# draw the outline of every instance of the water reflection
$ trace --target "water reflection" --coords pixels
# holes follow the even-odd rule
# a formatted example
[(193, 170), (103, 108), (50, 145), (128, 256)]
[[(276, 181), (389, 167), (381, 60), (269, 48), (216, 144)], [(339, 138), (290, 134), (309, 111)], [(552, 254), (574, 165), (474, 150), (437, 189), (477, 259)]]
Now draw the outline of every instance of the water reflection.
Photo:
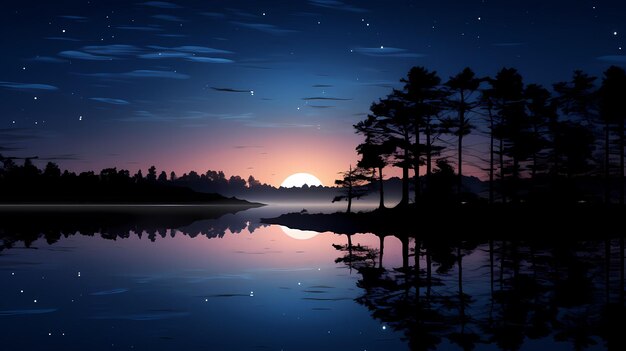
[(553, 342), (565, 343), (567, 349), (581, 350), (590, 348), (624, 350), (626, 345), (623, 333), (626, 329), (626, 311), (624, 307), (624, 239), (576, 241), (561, 240), (525, 241), (441, 241), (401, 237), (402, 267), (385, 268), (381, 265), (384, 249), (382, 235), (379, 249), (353, 244), (349, 235), (346, 245), (334, 245), (343, 255), (336, 259), (357, 270), (361, 277), (357, 284), (364, 294), (355, 300), (370, 309), (372, 317), (403, 333), (411, 350), (429, 350), (452, 345), (464, 350), (480, 349), (488, 345), (495, 345), (501, 350), (520, 350), (526, 344), (538, 346)]
[[(179, 345), (209, 345), (217, 349), (318, 349), (419, 350), (517, 350), (528, 349), (625, 350), (626, 311), (624, 307), (624, 238), (576, 240), (559, 239), (527, 240), (446, 240), (403, 235), (319, 233), (259, 224), (271, 209), (238, 212), (231, 208), (185, 210), (157, 209), (109, 209), (47, 212), (17, 211), (0, 215), (0, 264), (12, 270), (1, 270), (0, 318), (27, 321), (44, 336), (9, 342), (8, 346), (44, 345), (49, 327), (60, 323), (67, 331), (73, 328), (94, 340), (73, 341), (69, 349), (90, 348), (97, 342), (104, 346), (108, 340), (101, 331), (108, 327), (126, 328), (115, 343), (144, 339), (143, 348), (170, 349)], [(39, 238), (52, 245), (48, 253), (16, 249), (23, 247), (38, 247)], [(127, 239), (115, 245), (86, 245), (80, 237), (108, 243), (118, 239)], [(19, 332), (18, 324), (8, 324), (0, 337)], [(20, 281), (5, 278), (15, 270), (22, 277)], [(135, 323), (158, 323), (156, 328)], [(200, 241), (199, 237), (221, 240)]]

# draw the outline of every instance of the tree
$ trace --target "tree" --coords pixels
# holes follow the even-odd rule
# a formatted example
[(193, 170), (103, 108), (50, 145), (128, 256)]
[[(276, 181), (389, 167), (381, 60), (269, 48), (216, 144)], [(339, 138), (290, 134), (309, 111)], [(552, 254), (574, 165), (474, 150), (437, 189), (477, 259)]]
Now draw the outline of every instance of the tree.
[(52, 162), (48, 162), (45, 167), (43, 174), (44, 177), (51, 178), (60, 178), (61, 174), (61, 170), (57, 164)]
[(153, 164), (148, 170), (148, 172), (146, 176), (146, 180), (150, 182), (156, 182), (157, 178), (156, 168)]
[(343, 178), (335, 180), (335, 185), (341, 186), (342, 190), (342, 194), (334, 197), (332, 203), (339, 201), (347, 200), (348, 204), (346, 213), (351, 213), (352, 201), (353, 198), (359, 199), (367, 193), (367, 190), (364, 186), (368, 179), (368, 177), (361, 168), (352, 169), (351, 165), (348, 171), (340, 173)]
[(372, 104), (370, 108), (372, 114), (367, 118), (375, 120), (369, 123), (375, 124), (376, 128), (380, 128), (381, 132), (384, 137), (383, 143), (386, 143), (392, 152), (394, 160), (393, 166), (402, 168), (402, 197), (398, 206), (406, 206), (409, 202), (409, 170), (413, 161), (414, 157), (418, 157), (412, 151), (412, 137), (414, 129), (411, 120), (410, 112), (399, 94), (396, 92), (376, 103)]
[(170, 181), (172, 181), (172, 182), (177, 180), (177, 177), (175, 172), (173, 171), (171, 171), (170, 174)]
[(167, 181), (167, 175), (165, 171), (162, 171), (159, 175), (157, 180), (161, 183), (166, 183)]
[(599, 91), (600, 101), (600, 116), (605, 125), (605, 161), (607, 164), (605, 166), (605, 176), (608, 181), (609, 177), (609, 171), (608, 166), (610, 153), (609, 148), (610, 138), (608, 134), (612, 128), (617, 135), (617, 140), (619, 160), (619, 204), (624, 205), (624, 159), (625, 137), (626, 107), (625, 103), (626, 93), (626, 72), (620, 67), (612, 66), (605, 71), (603, 81)]
[[(436, 119), (442, 107), (442, 100), (448, 94), (439, 87), (441, 80), (435, 71), (429, 71), (423, 67), (413, 67), (409, 72), (406, 79), (401, 80), (405, 85), (403, 90), (400, 94), (405, 104), (409, 110), (410, 121), (413, 128), (413, 132), (414, 142), (412, 146), (413, 152), (413, 166), (415, 174), (415, 200), (417, 202), (421, 189), (419, 168), (421, 164), (421, 154), (425, 154), (426, 174), (426, 185), (432, 173), (432, 160), (433, 156), (438, 155), (442, 148), (434, 146), (434, 135), (437, 131), (437, 126)], [(420, 132), (423, 131), (425, 138), (425, 145), (420, 144)]]
[(556, 105), (551, 98), (551, 94), (548, 90), (537, 84), (529, 84), (524, 91), (524, 97), (526, 101), (526, 107), (530, 124), (528, 142), (528, 147), (531, 154), (531, 163), (530, 167), (531, 173), (531, 177), (534, 181), (538, 171), (544, 171), (548, 168), (541, 161), (542, 156), (541, 152), (550, 146), (546, 134), (548, 134), (547, 129), (551, 122), (557, 118)]
[(468, 67), (455, 76), (450, 78), (445, 84), (449, 91), (449, 95), (446, 100), (446, 104), (449, 109), (457, 113), (457, 118), (448, 122), (453, 129), (453, 133), (457, 138), (457, 171), (458, 175), (457, 188), (457, 193), (461, 195), (462, 189), (462, 183), (463, 175), (462, 171), (463, 161), (463, 138), (470, 133), (474, 127), (471, 123), (469, 116), (479, 104), (478, 100), (473, 99), (473, 94), (478, 90), (480, 83), (480, 79), (476, 78), (475, 73)]
[(248, 179), (248, 187), (251, 188), (257, 187), (261, 186), (261, 182), (257, 180), (256, 180), (254, 176), (250, 175)]
[[(504, 183), (506, 175), (510, 173), (510, 180), (504, 190), (511, 196), (514, 202), (519, 202), (519, 185), (521, 166), (522, 162), (526, 161), (532, 153), (528, 147), (529, 141), (529, 121), (526, 114), (523, 96), (524, 86), (521, 75), (513, 68), (503, 68), (491, 82), (494, 101), (494, 110), (498, 116), (500, 121), (495, 131), (500, 141), (500, 179)], [(511, 163), (504, 169), (504, 154), (508, 157)]]

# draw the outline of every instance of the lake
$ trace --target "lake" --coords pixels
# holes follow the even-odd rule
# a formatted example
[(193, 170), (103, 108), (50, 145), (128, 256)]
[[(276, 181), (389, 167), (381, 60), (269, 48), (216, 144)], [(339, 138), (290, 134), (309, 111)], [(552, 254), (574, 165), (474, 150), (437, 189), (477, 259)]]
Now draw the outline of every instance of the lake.
[[(410, 239), (364, 233), (352, 236), (296, 230), (275, 225), (262, 225), (259, 219), (304, 209), (300, 206), (269, 206), (245, 210), (173, 207), (147, 208), (66, 208), (41, 214), (42, 209), (10, 210), (0, 225), (0, 334), (3, 350), (369, 350), (522, 350), (625, 349), (623, 239), (574, 241), (545, 240), (531, 242), (499, 240), (446, 242), (444, 232)], [(309, 212), (331, 212), (338, 208), (305, 206)]]

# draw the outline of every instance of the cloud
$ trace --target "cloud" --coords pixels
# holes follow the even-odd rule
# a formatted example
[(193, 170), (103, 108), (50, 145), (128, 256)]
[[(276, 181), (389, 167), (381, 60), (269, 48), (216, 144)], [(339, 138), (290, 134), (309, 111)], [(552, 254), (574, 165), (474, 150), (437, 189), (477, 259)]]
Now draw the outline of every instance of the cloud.
[(328, 88), (333, 87), (333, 85), (323, 84), (314, 84), (316, 85), (312, 85), (312, 87), (317, 88)]
[(188, 75), (170, 71), (144, 70), (134, 70), (134, 71), (119, 73), (100, 73), (86, 74), (84, 75), (102, 78), (156, 78), (179, 79), (187, 79), (191, 77)]
[(81, 158), (76, 154), (58, 154), (54, 155), (51, 155), (43, 157), (40, 157), (39, 160), (47, 161), (62, 160), (81, 160)]
[(37, 131), (31, 129), (23, 128), (0, 128), (0, 139), (4, 142), (18, 142), (35, 139), (38, 139), (42, 137), (40, 134), (37, 134)]
[(164, 30), (160, 28), (155, 26), (117, 26), (116, 29), (127, 30), (141, 31), (150, 32), (160, 31)]
[(157, 19), (172, 22), (184, 22), (186, 21), (177, 16), (162, 14), (157, 14), (150, 17)]
[(241, 114), (221, 114), (213, 115), (211, 116), (216, 117), (222, 120), (249, 120), (254, 118), (254, 115), (251, 113), (245, 113)]
[(0, 87), (17, 90), (21, 90), (28, 91), (38, 90), (51, 91), (58, 90), (58, 87), (46, 84), (30, 83), (24, 83), (12, 82), (0, 81)]
[(256, 149), (263, 148), (263, 146), (257, 145), (234, 145), (233, 148), (236, 149)]
[(382, 47), (358, 47), (353, 49), (353, 51), (367, 56), (378, 57), (383, 57), (406, 58), (421, 58), (427, 56), (423, 54), (409, 52), (407, 49), (398, 48), (390, 47)]
[(61, 18), (73, 20), (81, 22), (86, 22), (90, 19), (88, 18), (83, 16), (69, 15), (63, 15), (58, 17)]
[(220, 58), (208, 57), (190, 56), (186, 58), (189, 61), (203, 63), (216, 63), (221, 64), (228, 63), (232, 63), (235, 61), (228, 59)]
[(309, 3), (314, 6), (332, 9), (351, 12), (358, 13), (364, 13), (369, 11), (365, 9), (347, 4), (343, 2), (334, 0), (309, 0)]
[(150, 48), (158, 50), (164, 50), (182, 52), (192, 53), (199, 54), (233, 54), (234, 52), (226, 50), (212, 48), (208, 47), (200, 46), (194, 46), (190, 45), (188, 46), (169, 47), (157, 46), (147, 46)]
[(63, 51), (58, 54), (60, 56), (65, 57), (71, 59), (85, 60), (92, 61), (108, 61), (113, 60), (113, 57), (107, 56), (94, 55), (89, 53), (84, 52), (80, 51), (71, 50), (67, 51)]
[(179, 112), (171, 113), (162, 113), (158, 114), (148, 111), (143, 110), (135, 111), (133, 116), (117, 119), (118, 121), (127, 122), (174, 122), (179, 121), (200, 120), (205, 119), (212, 116), (205, 112), (199, 111), (186, 111), (181, 114)]
[(306, 105), (312, 108), (321, 109), (333, 108), (336, 106), (328, 105)]
[(159, 1), (147, 1), (149, 2), (144, 2), (143, 5), (151, 7), (161, 8), (164, 9), (176, 9), (181, 8), (180, 6), (176, 4), (171, 2)]
[(175, 52), (160, 52), (156, 53), (144, 54), (138, 56), (139, 58), (146, 59), (169, 59), (182, 58), (186, 58), (190, 56), (191, 55), (187, 53)]
[(52, 40), (65, 41), (78, 42), (82, 41), (82, 40), (74, 38), (68, 37), (46, 37), (43, 39)]
[(86, 46), (81, 49), (84, 51), (92, 54), (101, 55), (123, 56), (126, 55), (133, 55), (141, 51), (141, 49), (133, 45), (115, 44), (110, 45), (98, 45)]
[(180, 79), (186, 79), (190, 78), (188, 75), (170, 71), (143, 70), (137, 70), (125, 73), (124, 72), (124, 76), (130, 77), (143, 78), (159, 78)]
[(183, 38), (187, 37), (187, 35), (181, 34), (157, 34), (157, 36), (171, 38)]
[(126, 105), (131, 104), (127, 101), (122, 99), (109, 98), (99, 97), (91, 97), (93, 98), (88, 98), (91, 100), (109, 104), (118, 105)]
[(309, 101), (314, 101), (318, 100), (325, 101), (323, 100), (332, 101), (346, 101), (353, 100), (350, 98), (344, 98), (326, 97), (307, 97), (302, 99), (302, 100)]
[(245, 22), (231, 21), (232, 24), (255, 30), (274, 35), (283, 35), (292, 33), (296, 33), (299, 31), (287, 29), (284, 29), (274, 25), (258, 23), (249, 23)]
[(597, 59), (604, 62), (608, 62), (613, 63), (622, 64), (626, 63), (626, 55), (607, 55), (603, 56), (597, 57)]
[(245, 90), (237, 89), (227, 88), (211, 87), (211, 89), (222, 92), (239, 93), (246, 93), (250, 94), (254, 91), (252, 90)]
[(54, 57), (46, 56), (37, 56), (30, 59), (29, 58), (30, 61), (48, 63), (64, 63), (69, 62), (66, 60)]

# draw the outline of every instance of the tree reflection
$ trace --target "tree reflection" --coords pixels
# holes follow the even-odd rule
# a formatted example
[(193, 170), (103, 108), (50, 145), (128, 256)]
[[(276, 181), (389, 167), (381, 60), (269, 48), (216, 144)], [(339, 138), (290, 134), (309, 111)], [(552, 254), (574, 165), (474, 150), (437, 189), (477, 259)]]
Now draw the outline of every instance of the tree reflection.
[(169, 235), (173, 237), (178, 233), (193, 238), (199, 236), (210, 238), (222, 238), (226, 232), (238, 233), (247, 228), (252, 232), (262, 223), (249, 223), (244, 217), (231, 215), (244, 209), (234, 206), (212, 207), (179, 208), (161, 207), (147, 207), (127, 208), (106, 207), (73, 209), (16, 209), (0, 211), (0, 251), (14, 247), (17, 243), (22, 243), (29, 248), (36, 240), (45, 239), (48, 244), (53, 244), (61, 239), (78, 234), (89, 236), (98, 236), (110, 240), (125, 239), (135, 235), (140, 238), (145, 237), (152, 242)]
[[(351, 265), (361, 275), (357, 284), (363, 294), (355, 300), (369, 309), (373, 317), (403, 334), (411, 350), (432, 350), (442, 346), (444, 341), (458, 345), (463, 350), (481, 349), (481, 345), (495, 345), (502, 350), (519, 350), (530, 340), (537, 342), (564, 342), (575, 350), (583, 350), (595, 345), (601, 345), (608, 349), (626, 349), (623, 333), (626, 328), (626, 310), (624, 306), (624, 239), (575, 241), (571, 240), (484, 241), (476, 242), (457, 240), (421, 240), (415, 237), (400, 236), (402, 262), (400, 267), (384, 269), (381, 257), (384, 253), (384, 236), (378, 249), (352, 243), (351, 234), (347, 245), (334, 245), (346, 254), (336, 261)], [(408, 265), (412, 251), (415, 256), (415, 266)]]

